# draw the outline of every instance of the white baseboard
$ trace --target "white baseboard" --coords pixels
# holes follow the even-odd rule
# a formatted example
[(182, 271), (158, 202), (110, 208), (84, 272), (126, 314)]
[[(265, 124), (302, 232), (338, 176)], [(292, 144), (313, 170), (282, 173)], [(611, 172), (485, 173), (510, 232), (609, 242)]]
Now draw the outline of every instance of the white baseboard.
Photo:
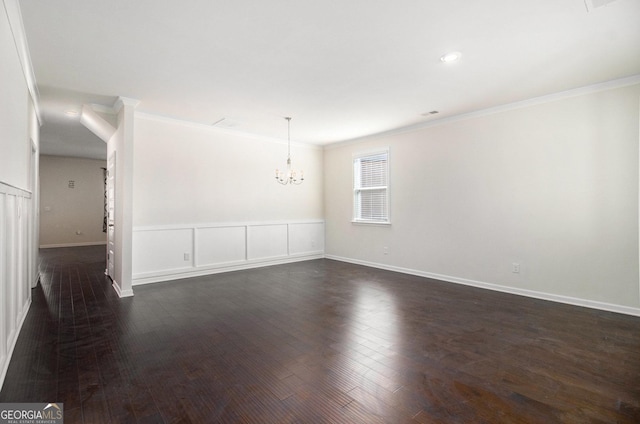
[(77, 247), (90, 246), (105, 245), (106, 247), (106, 241), (102, 242), (94, 242), (74, 243), (52, 244), (45, 245), (41, 245), (39, 246), (41, 249), (52, 248)]
[(480, 288), (512, 294), (561, 303), (601, 310), (635, 316), (640, 316), (640, 308), (636, 308), (620, 305), (548, 293), (531, 290), (521, 289), (473, 280), (399, 267), (332, 255), (325, 255), (326, 258), (339, 261), (402, 273), (412, 275)]
[(120, 298), (129, 297), (135, 296), (132, 289), (126, 290), (121, 290), (120, 286), (115, 282), (117, 281), (112, 280), (112, 286), (115, 291)]
[(185, 268), (166, 271), (161, 273), (145, 274), (134, 276), (132, 284), (134, 286), (187, 278), (197, 277), (227, 272), (251, 269), (269, 266), (284, 264), (324, 258), (324, 254), (322, 252), (313, 254), (296, 256), (287, 256), (274, 258), (249, 261), (244, 261), (239, 263), (197, 268)]

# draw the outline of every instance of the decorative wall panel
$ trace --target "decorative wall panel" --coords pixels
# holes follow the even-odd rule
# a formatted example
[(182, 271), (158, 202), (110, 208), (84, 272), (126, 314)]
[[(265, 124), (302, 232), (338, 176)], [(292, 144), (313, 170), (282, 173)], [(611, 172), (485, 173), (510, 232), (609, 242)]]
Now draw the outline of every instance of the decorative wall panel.
[(176, 226), (143, 227), (133, 228), (133, 284), (136, 285), (222, 272), (324, 257), (324, 221), (297, 221), (295, 222), (279, 222), (203, 224)]

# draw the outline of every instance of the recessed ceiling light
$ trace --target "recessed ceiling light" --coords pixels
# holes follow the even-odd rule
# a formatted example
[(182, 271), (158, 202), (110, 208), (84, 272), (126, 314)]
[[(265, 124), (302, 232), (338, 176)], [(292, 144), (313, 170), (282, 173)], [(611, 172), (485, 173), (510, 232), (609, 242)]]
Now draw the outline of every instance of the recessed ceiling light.
[(454, 62), (460, 59), (462, 53), (458, 52), (450, 52), (441, 56), (440, 60), (445, 63), (449, 63)]
[(67, 110), (66, 112), (65, 110), (65, 115), (69, 116), (70, 117), (75, 117), (79, 115), (79, 112), (75, 110)]

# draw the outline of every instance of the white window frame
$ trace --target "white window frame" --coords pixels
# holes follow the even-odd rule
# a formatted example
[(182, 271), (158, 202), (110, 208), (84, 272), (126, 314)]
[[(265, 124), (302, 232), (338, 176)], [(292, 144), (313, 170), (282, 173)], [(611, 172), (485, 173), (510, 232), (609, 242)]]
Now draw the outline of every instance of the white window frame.
[[(353, 155), (352, 165), (353, 203), (353, 217), (352, 222), (358, 224), (391, 225), (390, 210), (390, 176), (389, 168), (390, 159), (389, 148), (380, 149), (357, 153)], [(386, 155), (386, 164), (384, 171), (386, 174), (386, 185), (374, 187), (360, 187), (358, 176), (359, 164), (362, 159), (370, 158), (381, 155)], [(374, 219), (361, 216), (360, 193), (368, 190), (384, 190), (385, 200), (385, 204), (384, 219)]]

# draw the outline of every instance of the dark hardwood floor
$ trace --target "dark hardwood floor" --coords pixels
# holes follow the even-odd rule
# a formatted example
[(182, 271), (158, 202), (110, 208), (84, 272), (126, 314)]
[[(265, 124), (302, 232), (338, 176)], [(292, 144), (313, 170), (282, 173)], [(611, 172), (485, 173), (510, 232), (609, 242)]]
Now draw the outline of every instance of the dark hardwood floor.
[(135, 287), (135, 298), (118, 299), (104, 275), (104, 246), (41, 250), (41, 284), (33, 290), (33, 303), (21, 333), (0, 395), (0, 402), (64, 402), (65, 423), (334, 423), (640, 423), (640, 318), (520, 297), (327, 260), (319, 260)]

